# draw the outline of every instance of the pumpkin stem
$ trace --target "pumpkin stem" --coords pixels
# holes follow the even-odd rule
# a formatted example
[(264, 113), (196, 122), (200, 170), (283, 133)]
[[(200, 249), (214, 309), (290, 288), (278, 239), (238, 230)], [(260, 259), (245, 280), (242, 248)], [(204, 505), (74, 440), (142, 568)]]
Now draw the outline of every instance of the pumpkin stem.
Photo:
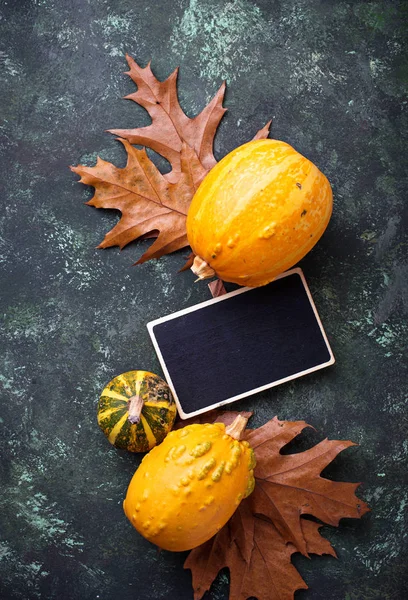
[(195, 275), (199, 278), (196, 281), (204, 279), (211, 278), (215, 276), (215, 272), (203, 259), (198, 256), (195, 256), (191, 269)]
[(140, 394), (136, 394), (129, 399), (128, 412), (129, 412), (128, 416), (128, 420), (133, 424), (137, 424), (140, 420), (140, 416), (144, 405), (144, 400)]
[(248, 421), (248, 418), (241, 416), (243, 415), (238, 415), (232, 423), (225, 429), (226, 433), (235, 439), (239, 441)]

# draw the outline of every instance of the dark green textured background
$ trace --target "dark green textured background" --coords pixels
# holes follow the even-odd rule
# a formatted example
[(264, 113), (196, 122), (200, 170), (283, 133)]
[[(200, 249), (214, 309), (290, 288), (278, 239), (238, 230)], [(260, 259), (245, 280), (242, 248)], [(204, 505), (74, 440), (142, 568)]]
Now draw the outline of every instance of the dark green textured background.
[[(144, 110), (120, 98), (135, 88), (124, 74), (126, 50), (144, 66), (150, 58), (156, 75), (162, 79), (180, 64), (179, 94), (186, 113), (195, 116), (226, 78), (228, 111), (217, 133), (215, 148), (218, 158), (249, 138), (273, 116), (273, 136), (290, 143), (316, 163), (333, 184), (335, 202), (333, 218), (321, 242), (301, 263), (337, 359), (336, 366), (243, 401), (233, 408), (254, 409), (253, 426), (259, 426), (276, 414), (282, 419), (304, 419), (316, 427), (292, 446), (297, 451), (325, 437), (354, 440), (361, 445), (344, 452), (327, 471), (328, 477), (365, 482), (358, 492), (374, 510), (360, 521), (343, 521), (339, 529), (323, 528), (340, 558), (293, 559), (311, 589), (295, 594), (298, 600), (399, 600), (408, 596), (406, 535), (408, 426), (406, 407), (407, 382), (404, 349), (407, 340), (408, 272), (406, 227), (407, 57), (408, 2), (218, 0), (5, 0), (0, 1), (1, 213), (1, 331), (0, 480), (0, 599), (192, 600), (191, 573), (182, 569), (185, 554), (160, 553), (136, 533), (124, 517), (121, 504), (128, 482), (141, 458), (112, 449), (96, 425), (95, 408), (99, 391), (113, 376), (135, 367), (161, 372), (144, 324), (152, 319), (209, 298), (206, 284), (193, 285), (193, 274), (176, 274), (186, 253), (180, 252), (137, 268), (131, 266), (149, 243), (132, 244), (122, 252), (94, 250), (119, 216), (113, 211), (97, 211), (82, 205), (93, 193), (76, 182), (67, 165), (81, 163), (93, 165), (97, 155), (123, 166), (124, 151), (104, 129), (141, 126), (150, 122)], [(228, 577), (224, 570), (206, 597), (219, 600), (228, 598)]]

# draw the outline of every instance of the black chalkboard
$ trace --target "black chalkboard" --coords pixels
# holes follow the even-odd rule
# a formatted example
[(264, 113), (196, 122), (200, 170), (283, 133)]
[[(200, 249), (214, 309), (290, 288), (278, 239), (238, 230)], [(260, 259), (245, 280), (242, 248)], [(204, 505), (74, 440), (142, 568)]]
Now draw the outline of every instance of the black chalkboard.
[(301, 270), (295, 269), (268, 285), (259, 288), (241, 289), (149, 323), (148, 328), (169, 384), (177, 400), (180, 415), (185, 418), (300, 376), (333, 363), (334, 359)]

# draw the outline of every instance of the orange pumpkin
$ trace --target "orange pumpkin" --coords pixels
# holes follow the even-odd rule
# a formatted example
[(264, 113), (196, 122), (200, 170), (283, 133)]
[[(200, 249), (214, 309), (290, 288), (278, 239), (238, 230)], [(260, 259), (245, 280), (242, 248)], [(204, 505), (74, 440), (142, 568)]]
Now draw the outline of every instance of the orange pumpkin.
[(188, 240), (196, 257), (192, 270), (201, 278), (216, 276), (225, 281), (253, 287), (266, 284), (295, 264), (311, 250), (326, 229), (332, 212), (332, 190), (326, 177), (315, 165), (285, 142), (269, 139), (253, 141), (237, 148), (222, 159), (208, 174), (199, 187), (190, 206), (187, 219), (187, 232)]
[(146, 538), (160, 547), (172, 551), (188, 550), (205, 542), (217, 533), (233, 514), (243, 498), (253, 491), (255, 483), (253, 471), (256, 462), (254, 454), (247, 441), (239, 441), (247, 419), (239, 415), (228, 428), (223, 423), (189, 425), (177, 431), (170, 432), (162, 443), (150, 451), (145, 457), (130, 482), (124, 503), (125, 514), (137, 530)]

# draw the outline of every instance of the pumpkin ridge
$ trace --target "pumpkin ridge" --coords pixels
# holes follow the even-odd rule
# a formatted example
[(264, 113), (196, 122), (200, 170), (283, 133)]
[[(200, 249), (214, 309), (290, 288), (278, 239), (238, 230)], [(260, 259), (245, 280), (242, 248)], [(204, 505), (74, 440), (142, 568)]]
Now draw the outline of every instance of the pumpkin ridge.
[(127, 409), (128, 401), (126, 400), (113, 399), (105, 395), (102, 395), (99, 401), (99, 405), (98, 409), (99, 411), (108, 409), (109, 408), (119, 407), (124, 409), (125, 410)]
[(121, 428), (115, 439), (114, 444), (117, 447), (125, 449), (129, 446), (131, 435), (131, 431), (130, 422), (126, 419)]
[(127, 421), (128, 413), (126, 412), (117, 422), (111, 431), (108, 438), (110, 443), (114, 444), (116, 439), (118, 436), (122, 428), (126, 422)]
[(149, 425), (152, 432), (155, 437), (157, 443), (161, 443), (161, 441), (166, 437), (166, 433), (163, 429), (163, 422), (167, 422), (173, 420), (176, 415), (175, 404), (174, 407), (167, 408), (163, 409), (166, 411), (164, 415), (162, 413), (163, 407), (160, 412), (154, 409), (144, 408), (143, 415)]
[[(160, 411), (153, 407), (146, 407), (146, 404), (143, 411), (143, 415), (148, 422), (152, 429), (156, 424), (157, 426), (157, 422), (168, 417), (170, 413), (175, 415), (176, 411), (175, 407), (161, 407)], [(164, 409), (166, 411), (164, 415), (161, 414)]]
[(133, 427), (130, 427), (129, 446), (128, 445), (129, 450), (134, 450), (132, 449), (137, 448), (137, 428)]
[(140, 416), (140, 422), (142, 423), (149, 447), (155, 446), (156, 444), (156, 438), (152, 430), (143, 413)]
[(119, 394), (119, 393), (106, 387), (103, 391), (101, 396), (123, 401), (125, 402), (129, 401), (127, 396), (123, 394)]
[(126, 414), (126, 406), (120, 411), (114, 411), (110, 417), (105, 417), (103, 421), (99, 421), (99, 412), (98, 415), (98, 422), (106, 434), (109, 435), (112, 430), (123, 415)]
[(148, 451), (150, 447), (143, 426), (139, 423), (136, 427), (128, 420), (127, 420), (121, 430), (115, 442), (115, 446), (124, 449), (134, 451)]
[(98, 416), (98, 421), (103, 421), (109, 418), (115, 413), (123, 409), (122, 405), (117, 407), (108, 408), (104, 411), (99, 411)]
[(151, 408), (151, 409), (162, 408), (168, 409), (169, 407), (169, 402), (165, 400), (148, 400), (144, 402), (144, 407)]

